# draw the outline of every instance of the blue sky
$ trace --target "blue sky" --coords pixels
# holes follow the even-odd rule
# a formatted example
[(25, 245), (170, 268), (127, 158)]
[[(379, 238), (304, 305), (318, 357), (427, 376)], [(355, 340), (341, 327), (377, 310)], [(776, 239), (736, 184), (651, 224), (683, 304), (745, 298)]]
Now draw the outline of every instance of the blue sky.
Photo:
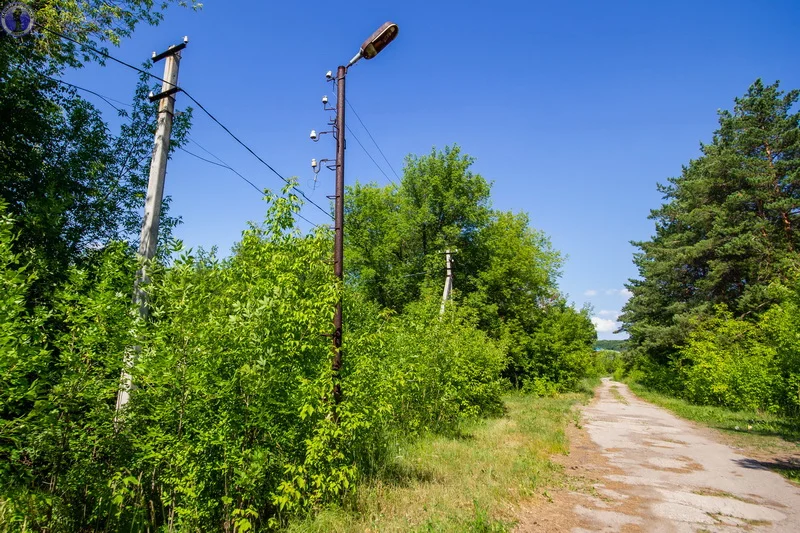
[[(358, 63), (348, 74), (347, 95), (396, 170), (401, 173), (404, 157), (455, 143), (477, 159), (474, 170), (493, 182), (493, 206), (498, 209), (529, 212), (533, 225), (549, 235), (556, 249), (569, 256), (560, 285), (576, 305), (592, 304), (600, 338), (618, 338), (609, 332), (627, 296), (623, 283), (636, 274), (629, 241), (647, 239), (654, 231), (647, 214), (661, 203), (655, 184), (680, 173), (682, 165), (699, 154), (699, 142), (709, 141), (717, 123), (716, 110), (729, 108), (758, 76), (770, 83), (779, 78), (784, 89), (800, 88), (797, 58), (800, 47), (800, 1), (541, 2), (421, 2), (417, 0), (333, 3), (208, 0), (199, 13), (173, 7), (158, 28), (142, 28), (110, 53), (136, 65), (187, 35), (191, 38), (181, 64), (180, 84), (281, 173), (299, 176), (301, 187), (322, 206), (333, 189), (333, 173), (321, 171), (314, 191), (309, 161), (334, 156), (332, 139), (310, 142), (309, 130), (324, 130), (328, 116), (319, 102), (323, 94), (333, 95), (323, 75), (351, 58), (362, 41), (387, 19), (400, 25), (399, 37), (376, 59)], [(190, 247), (218, 245), (225, 252), (238, 239), (248, 220), (262, 220), (265, 207), (257, 192), (228, 171), (178, 152), (169, 165), (165, 192), (173, 197), (173, 212), (184, 219), (176, 234)], [(260, 186), (279, 189), (280, 181), (198, 110), (191, 137)], [(135, 73), (112, 63), (105, 67), (91, 66), (68, 75), (68, 80), (120, 100), (129, 101), (137, 78)], [(352, 139), (347, 150), (346, 181), (388, 181)], [(395, 178), (352, 113), (347, 122), (389, 176)], [(326, 217), (308, 205), (302, 213), (317, 224)], [(190, 103), (178, 95), (179, 110)]]

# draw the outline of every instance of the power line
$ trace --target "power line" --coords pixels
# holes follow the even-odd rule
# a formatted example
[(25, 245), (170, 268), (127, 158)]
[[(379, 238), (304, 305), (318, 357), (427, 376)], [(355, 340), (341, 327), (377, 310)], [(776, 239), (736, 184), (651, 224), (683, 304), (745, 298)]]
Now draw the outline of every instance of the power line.
[(85, 49), (87, 49), (103, 57), (111, 60), (136, 71), (142, 74), (177, 88), (177, 85), (174, 84), (140, 68), (119, 59), (109, 54), (91, 46), (85, 43), (80, 42), (59, 32), (46, 27), (40, 24), (36, 23), (36, 26), (46, 31), (75, 44)]
[[(207, 153), (219, 161), (219, 163), (205, 158), (181, 147), (178, 149), (194, 157), (207, 163), (221, 167), (229, 170), (238, 176), (256, 190), (259, 194), (263, 195), (264, 191), (236, 170), (192, 139), (189, 139), (195, 144)], [(123, 111), (110, 101), (114, 101), (122, 105), (132, 107), (132, 105), (105, 96), (92, 90), (58, 79), (43, 75), (47, 79), (99, 97), (116, 110), (121, 112)], [(294, 213), (300, 218), (315, 228), (319, 227), (299, 213)]]
[(194, 157), (207, 163), (227, 169), (233, 172), (247, 183), (254, 189), (258, 192), (263, 195), (264, 191), (252, 182), (230, 166), (207, 159), (192, 152), (182, 147), (178, 148), (184, 152)]
[(395, 170), (374, 138), (362, 120), (353, 106), (348, 99), (344, 99), (368, 135), (391, 170), (392, 172), (398, 180), (402, 180), (398, 174)]
[[(234, 134), (212, 114), (198, 101), (183, 89), (182, 92), (227, 133), (238, 143), (254, 156), (254, 157), (288, 185), (290, 181), (283, 176), (257, 154), (246, 144), (242, 141)], [(309, 203), (314, 206), (323, 213), (332, 218), (331, 214), (312, 200), (301, 190), (297, 186), (291, 185), (291, 189), (298, 193)]]
[[(142, 69), (114, 57), (109, 54), (91, 46), (71, 38), (61, 33), (38, 24), (36, 25), (42, 29), (78, 45), (95, 53), (152, 78), (177, 88), (178, 86)], [(257, 154), (246, 144), (234, 134), (219, 120), (211, 113), (196, 99), (184, 89), (180, 89), (183, 93), (230, 136), (277, 176), (288, 185), (290, 182)], [(296, 186), (293, 185), (290, 187), (309, 203), (328, 216), (333, 218), (330, 213), (308, 197), (305, 193)]]
[[(218, 157), (204, 148), (192, 139), (191, 142), (192, 142), (218, 160), (219, 163), (200, 156), (181, 147), (180, 150), (204, 162), (227, 169), (234, 173), (262, 195), (263, 197), (264, 191), (257, 186), (251, 181), (232, 167), (228, 165)], [(313, 227), (318, 228), (319, 226), (303, 216), (298, 212), (296, 215), (303, 220), (308, 223)]]
[[(193, 139), (190, 139), (194, 144), (219, 161), (220, 162), (216, 162), (198, 155), (182, 147), (181, 146), (180, 150), (204, 162), (229, 170), (235, 174), (263, 196), (264, 195), (264, 191), (235, 169), (226, 163), (221, 159), (203, 147)], [(297, 217), (303, 220), (315, 228), (319, 227), (318, 225), (313, 223), (298, 212), (296, 212)]]
[(392, 180), (375, 160), (372, 156), (367, 150), (349, 126), (349, 125), (344, 126), (350, 134), (356, 141), (365, 153), (378, 169), (392, 184), (396, 188), (398, 188), (397, 184)]
[(121, 105), (132, 107), (132, 105), (103, 95), (94, 91), (71, 83), (38, 73), (35, 74), (42, 77), (43, 77), (52, 81), (93, 95), (98, 97), (119, 112), (123, 112), (124, 111), (111, 102), (115, 102)]

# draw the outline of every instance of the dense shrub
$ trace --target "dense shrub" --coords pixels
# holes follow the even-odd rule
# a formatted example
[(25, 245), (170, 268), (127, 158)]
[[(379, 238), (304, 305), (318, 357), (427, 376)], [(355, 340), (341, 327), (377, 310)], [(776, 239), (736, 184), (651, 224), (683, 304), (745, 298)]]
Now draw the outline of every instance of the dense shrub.
[(613, 350), (600, 349), (595, 351), (593, 355), (594, 357), (593, 365), (589, 371), (592, 377), (599, 377), (612, 375), (615, 376), (621, 376), (624, 370), (624, 360), (621, 352)]
[(796, 282), (793, 290), (787, 291), (781, 303), (771, 308), (762, 319), (762, 324), (775, 351), (775, 363), (774, 368), (778, 388), (775, 392), (780, 398), (781, 408), (787, 413), (794, 416), (800, 416), (800, 283)]
[(523, 343), (518, 343), (515, 350), (512, 344), (511, 362), (507, 371), (525, 389), (540, 395), (551, 395), (557, 392), (576, 390), (581, 380), (586, 377), (594, 377), (594, 353), (593, 346), (596, 339), (596, 331), (590, 320), (588, 309), (577, 311), (562, 301), (551, 303), (542, 314), (540, 322), (531, 333), (515, 332), (510, 336), (517, 339), (524, 339)]
[[(383, 314), (357, 294), (347, 294), (342, 403), (334, 408), (330, 393), (332, 386), (330, 329), (339, 288), (329, 266), (330, 240), (324, 232), (303, 237), (292, 230), (292, 201), (275, 199), (266, 224), (246, 231), (231, 257), (222, 261), (209, 254), (183, 254), (168, 269), (154, 265), (148, 290), (152, 317), (146, 322), (131, 313), (130, 290), (136, 265), (125, 246), (113, 246), (95, 253), (96, 258), (70, 272), (69, 282), (59, 289), (49, 317), (41, 317), (23, 308), (28, 274), (8, 251), (9, 231), (0, 234), (0, 277), (4, 286), (1, 356), (3, 425), (0, 429), (0, 525), (12, 531), (23, 527), (56, 531), (131, 531), (160, 530), (244, 531), (279, 525), (284, 517), (351, 492), (357, 474), (379, 468), (392, 441), (428, 431), (452, 432), (462, 420), (499, 410), (505, 352), (453, 307), (441, 318), (434, 302), (419, 302), (400, 315)], [(114, 409), (120, 369), (126, 354), (136, 358), (130, 404), (116, 423)]]
[(673, 364), (682, 382), (682, 395), (694, 403), (718, 405), (740, 410), (764, 410), (773, 412), (779, 410), (779, 398), (776, 393), (779, 380), (776, 370), (776, 351), (769, 344), (762, 325), (734, 318), (727, 311), (721, 310), (715, 318), (696, 328), (690, 336), (687, 346), (682, 349)]

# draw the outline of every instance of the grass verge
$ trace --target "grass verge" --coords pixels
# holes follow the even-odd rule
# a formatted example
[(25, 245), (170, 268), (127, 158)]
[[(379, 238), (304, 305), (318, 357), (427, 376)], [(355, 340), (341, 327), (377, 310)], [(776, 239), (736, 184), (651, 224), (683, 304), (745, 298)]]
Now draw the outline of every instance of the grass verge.
[(504, 417), (479, 421), (464, 427), (458, 437), (428, 436), (398, 447), (397, 454), (381, 475), (362, 481), (355, 494), (345, 506), (323, 509), (312, 517), (290, 524), (289, 531), (298, 533), (391, 531), (444, 532), (505, 532), (513, 528), (520, 501), (538, 495), (547, 497), (547, 489), (560, 485), (564, 476), (561, 467), (550, 460), (550, 455), (567, 453), (569, 449), (565, 431), (566, 425), (578, 417), (573, 405), (589, 398), (587, 393), (574, 393), (551, 398), (539, 398), (518, 394), (509, 395), (504, 398), (507, 411)]
[(650, 390), (639, 384), (628, 382), (630, 389), (640, 398), (670, 410), (682, 417), (706, 425), (719, 431), (728, 444), (740, 449), (753, 458), (757, 466), (762, 466), (777, 472), (795, 482), (800, 483), (800, 420), (763, 413), (748, 411), (733, 411), (722, 407), (694, 405), (684, 400)]

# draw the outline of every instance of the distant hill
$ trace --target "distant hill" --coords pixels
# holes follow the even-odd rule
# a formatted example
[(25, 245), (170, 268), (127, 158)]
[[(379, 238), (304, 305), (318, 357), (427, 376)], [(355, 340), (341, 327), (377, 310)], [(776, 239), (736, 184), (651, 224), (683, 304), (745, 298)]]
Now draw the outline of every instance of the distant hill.
[(624, 351), (624, 346), (625, 340), (597, 340), (595, 344), (595, 349), (609, 350), (620, 351)]

